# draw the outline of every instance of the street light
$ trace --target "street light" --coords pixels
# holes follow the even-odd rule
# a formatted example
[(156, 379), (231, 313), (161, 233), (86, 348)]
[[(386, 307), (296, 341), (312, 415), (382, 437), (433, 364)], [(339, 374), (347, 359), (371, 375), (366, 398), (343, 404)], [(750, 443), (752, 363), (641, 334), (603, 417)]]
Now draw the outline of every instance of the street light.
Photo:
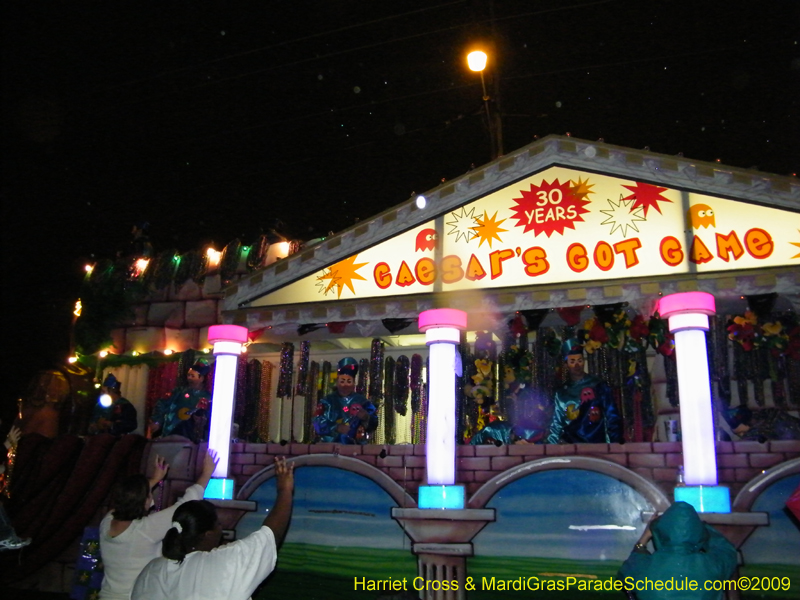
[(488, 58), (485, 52), (478, 50), (470, 52), (467, 56), (467, 60), (468, 66), (472, 71), (480, 73), (482, 88), (484, 105), (487, 118), (487, 123), (489, 131), (491, 148), (491, 158), (494, 159), (503, 154), (502, 139), (502, 126), (499, 113), (492, 117), (489, 105), (490, 97), (487, 92), (483, 71), (485, 70), (487, 64)]

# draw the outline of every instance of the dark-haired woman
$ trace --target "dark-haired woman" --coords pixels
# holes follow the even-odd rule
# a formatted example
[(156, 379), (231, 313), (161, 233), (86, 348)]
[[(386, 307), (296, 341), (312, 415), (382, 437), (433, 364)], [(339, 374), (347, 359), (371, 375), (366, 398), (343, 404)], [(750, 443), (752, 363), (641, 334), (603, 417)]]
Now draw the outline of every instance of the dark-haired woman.
[(246, 600), (273, 569), (277, 559), (277, 549), (283, 541), (291, 518), (293, 485), (293, 466), (280, 457), (275, 464), (277, 491), (276, 501), (259, 530), (240, 540), (218, 547), (223, 532), (213, 505), (206, 501), (188, 502), (180, 506), (175, 513), (173, 523), (162, 544), (162, 557), (151, 561), (138, 577), (132, 595), (133, 600), (180, 600), (211, 599)]
[(148, 513), (153, 505), (152, 490), (166, 475), (169, 466), (162, 457), (156, 456), (154, 475), (149, 481), (144, 475), (134, 475), (125, 479), (116, 487), (112, 496), (113, 509), (102, 520), (100, 526), (100, 547), (105, 573), (100, 593), (101, 600), (129, 600), (135, 579), (148, 562), (160, 555), (161, 543), (171, 524), (176, 509), (184, 502), (201, 499), (218, 461), (214, 452), (210, 451), (205, 456), (201, 474), (196, 483), (188, 488), (180, 499), (170, 507), (150, 515)]

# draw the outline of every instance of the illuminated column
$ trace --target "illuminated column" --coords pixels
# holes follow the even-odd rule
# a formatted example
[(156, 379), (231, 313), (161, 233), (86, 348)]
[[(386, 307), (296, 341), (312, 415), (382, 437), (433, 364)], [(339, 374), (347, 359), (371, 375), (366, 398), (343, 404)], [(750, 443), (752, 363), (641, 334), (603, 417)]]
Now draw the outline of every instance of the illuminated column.
[(238, 357), (241, 353), (242, 345), (248, 341), (248, 328), (235, 325), (216, 325), (209, 328), (208, 341), (214, 345), (215, 365), (211, 422), (209, 438), (209, 449), (216, 451), (219, 461), (205, 494), (205, 498), (233, 499), (233, 479), (227, 479), (230, 453), (232, 420), (234, 405), (234, 397)]
[(680, 401), (680, 410), (685, 480), (686, 486), (675, 487), (675, 499), (688, 501), (700, 512), (730, 512), (729, 488), (717, 486), (717, 475), (711, 393), (705, 334), (709, 327), (708, 316), (715, 314), (715, 303), (713, 295), (703, 292), (689, 292), (669, 295), (659, 299), (658, 310), (661, 317), (669, 319), (669, 327), (675, 338), (675, 351)]
[(419, 330), (426, 333), (426, 343), (429, 348), (429, 361), (428, 380), (429, 386), (426, 443), (427, 486), (421, 486), (419, 490), (419, 508), (464, 508), (464, 487), (455, 485), (455, 454), (456, 420), (455, 376), (461, 373), (460, 357), (456, 348), (460, 341), (460, 332), (466, 329), (467, 313), (454, 309), (433, 309), (419, 314)]

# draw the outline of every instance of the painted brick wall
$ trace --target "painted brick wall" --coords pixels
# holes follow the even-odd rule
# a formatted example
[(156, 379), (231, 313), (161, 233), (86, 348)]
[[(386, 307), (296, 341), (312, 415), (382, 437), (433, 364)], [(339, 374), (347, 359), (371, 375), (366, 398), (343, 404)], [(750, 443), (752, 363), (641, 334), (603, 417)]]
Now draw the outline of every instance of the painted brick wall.
[[(611, 461), (628, 468), (656, 484), (667, 496), (671, 497), (679, 467), (683, 463), (681, 442), (662, 443), (592, 444), (565, 445), (459, 446), (457, 450), (457, 482), (466, 485), (469, 497), (484, 483), (496, 475), (519, 464), (549, 456), (589, 456)], [(362, 460), (385, 472), (415, 497), (419, 486), (425, 479), (425, 445), (379, 445), (353, 446), (333, 444), (234, 444), (231, 460), (231, 473), (240, 488), (254, 474), (273, 462), (275, 456), (289, 457), (320, 453), (333, 453)], [(764, 443), (754, 442), (717, 442), (717, 455), (719, 483), (730, 487), (732, 500), (745, 483), (765, 470), (790, 459), (800, 457), (800, 441), (773, 441)]]

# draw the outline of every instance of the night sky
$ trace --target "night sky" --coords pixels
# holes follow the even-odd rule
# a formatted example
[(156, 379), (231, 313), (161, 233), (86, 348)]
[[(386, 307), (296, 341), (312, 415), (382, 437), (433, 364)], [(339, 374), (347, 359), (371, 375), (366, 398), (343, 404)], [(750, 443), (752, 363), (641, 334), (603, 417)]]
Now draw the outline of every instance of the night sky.
[(3, 314), (5, 319), (3, 407), (20, 394), (34, 373), (67, 356), (70, 316), (87, 258), (109, 258), (128, 245), (132, 223), (149, 220), (156, 252), (172, 247), (183, 253), (213, 241), (219, 249), (237, 236), (245, 245), (278, 222), (291, 237), (309, 239), (340, 230), (491, 159), (479, 76), (465, 68), (467, 47), (480, 41), (492, 56), (486, 75), (492, 108), (501, 114), (506, 152), (553, 133), (664, 153), (786, 175), (800, 170), (800, 4), (795, 1), (635, 0), (462, 0), (454, 1), (278, 0), (226, 3), (201, 0), (12, 2), (3, 7), (3, 155), (2, 170), (3, 240)]

